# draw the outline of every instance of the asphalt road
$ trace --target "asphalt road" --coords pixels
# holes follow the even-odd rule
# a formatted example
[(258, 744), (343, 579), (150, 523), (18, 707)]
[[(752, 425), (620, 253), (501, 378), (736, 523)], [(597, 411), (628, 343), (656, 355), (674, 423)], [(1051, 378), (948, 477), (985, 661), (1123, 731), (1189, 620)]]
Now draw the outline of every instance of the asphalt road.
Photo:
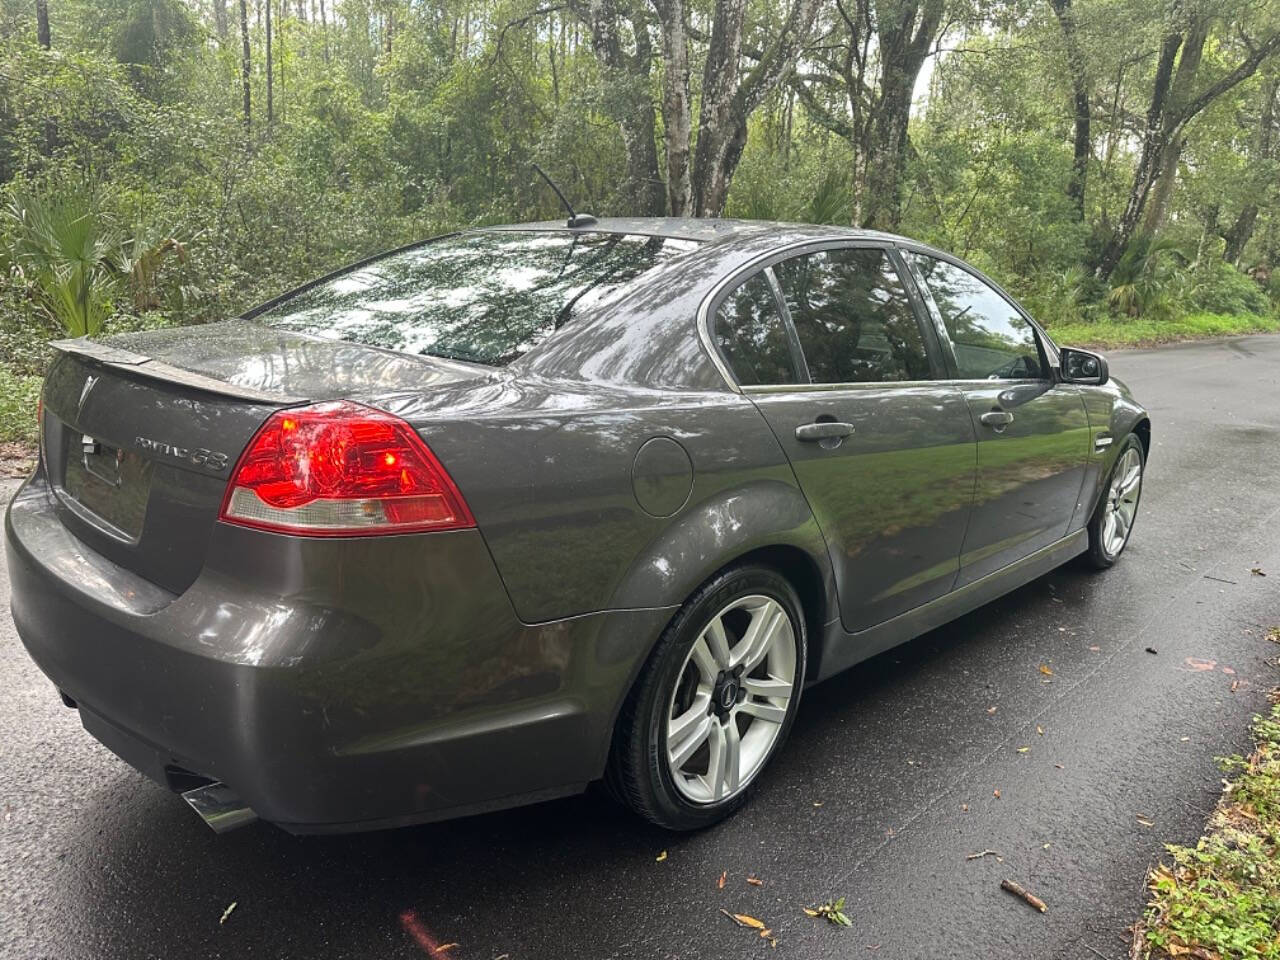
[[(1141, 909), (1143, 875), (1167, 843), (1194, 840), (1221, 789), (1214, 757), (1243, 747), (1249, 719), (1280, 679), (1264, 629), (1280, 622), (1280, 336), (1113, 354), (1112, 368), (1152, 410), (1155, 444), (1134, 538), (1121, 564), (1103, 576), (1070, 565), (942, 629), (807, 692), (792, 739), (747, 809), (727, 823), (696, 836), (666, 836), (593, 796), (436, 826), (339, 838), (295, 838), (264, 824), (216, 837), (176, 798), (131, 770), (88, 737), (23, 652), (6, 616), (0, 627), (0, 954), (5, 958), (423, 958), (470, 960), (561, 958), (1123, 958), (1128, 952), (1122, 933)], [(805, 917), (800, 907), (845, 895), (853, 927), (842, 929)], [(721, 907), (768, 921), (777, 949), (723, 917)], [(1015, 879), (1049, 903), (1043, 916), (998, 888), (1001, 878)], [(0, 576), (0, 608), (7, 606), (7, 579)]]

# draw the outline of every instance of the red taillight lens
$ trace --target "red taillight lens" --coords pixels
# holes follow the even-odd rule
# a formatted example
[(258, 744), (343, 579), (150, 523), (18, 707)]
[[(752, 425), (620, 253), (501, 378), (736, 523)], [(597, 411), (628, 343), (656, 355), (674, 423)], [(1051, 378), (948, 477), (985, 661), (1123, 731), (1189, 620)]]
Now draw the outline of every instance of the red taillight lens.
[(279, 411), (270, 417), (244, 451), (231, 478), (220, 516), (224, 522), (303, 535), (366, 535), (473, 527), (474, 519), (448, 473), (409, 424), (389, 414), (347, 401), (338, 401)]

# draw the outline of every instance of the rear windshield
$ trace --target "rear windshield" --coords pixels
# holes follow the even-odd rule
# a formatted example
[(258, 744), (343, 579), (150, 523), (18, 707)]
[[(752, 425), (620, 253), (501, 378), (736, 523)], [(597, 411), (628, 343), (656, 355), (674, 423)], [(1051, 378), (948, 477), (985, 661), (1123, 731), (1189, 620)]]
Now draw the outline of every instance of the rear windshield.
[(402, 351), (492, 365), (509, 364), (588, 309), (604, 303), (632, 281), (698, 246), (690, 240), (606, 233), (505, 231), (453, 236), (380, 259), (336, 277), (285, 301), (258, 317), (272, 327)]

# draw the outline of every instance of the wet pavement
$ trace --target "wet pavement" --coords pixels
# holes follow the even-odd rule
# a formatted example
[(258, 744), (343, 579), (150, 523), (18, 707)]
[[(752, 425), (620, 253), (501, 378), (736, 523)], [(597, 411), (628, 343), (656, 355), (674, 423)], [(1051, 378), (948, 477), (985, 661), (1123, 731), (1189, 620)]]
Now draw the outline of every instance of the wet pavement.
[[(1248, 721), (1280, 678), (1264, 629), (1280, 622), (1280, 336), (1112, 354), (1112, 369), (1152, 411), (1155, 444), (1134, 537), (1121, 564), (1101, 576), (1071, 564), (964, 618), (806, 692), (792, 739), (744, 811), (716, 829), (677, 837), (649, 828), (596, 794), (501, 814), (393, 832), (326, 838), (295, 838), (263, 823), (217, 837), (175, 797), (127, 767), (89, 737), (22, 650), (7, 615), (0, 624), (0, 957), (24, 960), (254, 958), (441, 958), (468, 960), (563, 958), (1123, 958), (1129, 949), (1122, 935), (1142, 907), (1144, 873), (1167, 843), (1194, 840), (1221, 789), (1215, 757), (1244, 747)], [(845, 930), (807, 917), (800, 908), (843, 895), (854, 926)], [(722, 916), (721, 908), (766, 920), (777, 948)], [(998, 887), (1002, 878), (1014, 879), (1048, 903), (1042, 915)], [(0, 609), (7, 609), (7, 578), (0, 576)]]

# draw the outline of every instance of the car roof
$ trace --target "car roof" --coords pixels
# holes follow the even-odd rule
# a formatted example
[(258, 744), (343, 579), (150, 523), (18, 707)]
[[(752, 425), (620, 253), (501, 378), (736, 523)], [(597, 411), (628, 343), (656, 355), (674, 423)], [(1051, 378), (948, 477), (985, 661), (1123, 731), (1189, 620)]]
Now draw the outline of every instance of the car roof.
[(825, 226), (800, 223), (722, 218), (670, 217), (603, 217), (583, 226), (569, 227), (565, 220), (545, 221), (477, 228), (477, 232), (524, 232), (535, 231), (558, 232), (591, 232), (655, 236), (704, 242), (760, 236), (769, 232), (780, 240), (813, 238), (826, 236), (844, 238), (910, 242), (906, 238), (871, 230), (858, 229), (846, 226)]

